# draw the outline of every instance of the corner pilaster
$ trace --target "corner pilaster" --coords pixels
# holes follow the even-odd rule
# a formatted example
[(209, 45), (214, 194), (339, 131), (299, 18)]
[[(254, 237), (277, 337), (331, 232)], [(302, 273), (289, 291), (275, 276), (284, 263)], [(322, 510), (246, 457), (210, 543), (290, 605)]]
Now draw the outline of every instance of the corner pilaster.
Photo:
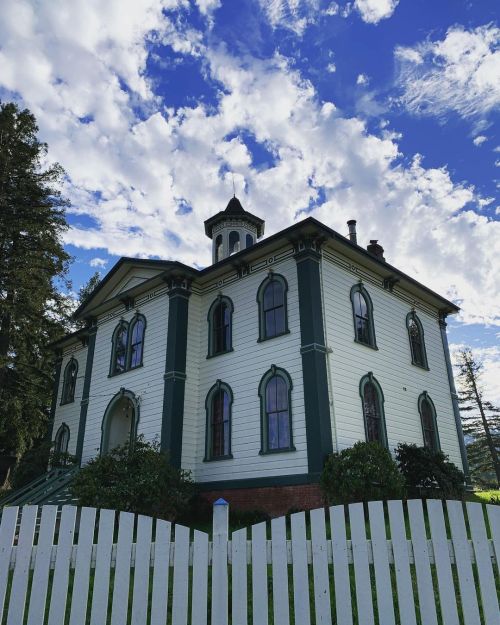
[(51, 403), (49, 422), (47, 428), (46, 439), (52, 442), (53, 434), (54, 434), (53, 429), (59, 389), (62, 363), (63, 358), (62, 354), (59, 350), (56, 355), (54, 366), (54, 382), (52, 394)]
[(85, 432), (89, 401), (92, 371), (95, 348), (97, 329), (96, 321), (92, 321), (87, 333), (87, 353), (84, 382), (82, 393), (81, 405), (76, 450), (76, 455), (81, 466)]

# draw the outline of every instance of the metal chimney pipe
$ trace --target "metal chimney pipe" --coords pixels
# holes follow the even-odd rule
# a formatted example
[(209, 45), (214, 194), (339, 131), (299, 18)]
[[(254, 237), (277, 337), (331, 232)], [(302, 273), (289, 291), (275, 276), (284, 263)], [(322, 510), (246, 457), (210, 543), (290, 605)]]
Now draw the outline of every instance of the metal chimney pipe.
[(357, 244), (356, 220), (352, 219), (352, 220), (347, 221), (347, 223), (349, 230), (349, 238), (352, 243)]

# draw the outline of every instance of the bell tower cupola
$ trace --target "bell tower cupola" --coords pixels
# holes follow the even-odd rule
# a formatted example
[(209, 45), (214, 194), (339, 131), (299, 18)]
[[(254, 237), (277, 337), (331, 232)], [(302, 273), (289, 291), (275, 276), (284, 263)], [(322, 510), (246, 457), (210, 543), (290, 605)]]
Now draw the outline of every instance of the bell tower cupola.
[(264, 233), (264, 220), (244, 210), (238, 198), (233, 196), (224, 210), (211, 217), (204, 222), (206, 235), (212, 239), (212, 256), (214, 264), (236, 253), (253, 245)]

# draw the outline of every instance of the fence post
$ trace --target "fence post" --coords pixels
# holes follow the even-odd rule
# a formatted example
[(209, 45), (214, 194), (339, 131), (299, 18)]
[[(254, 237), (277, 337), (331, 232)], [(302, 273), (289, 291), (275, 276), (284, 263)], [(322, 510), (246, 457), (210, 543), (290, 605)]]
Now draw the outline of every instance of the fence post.
[(224, 499), (220, 498), (213, 505), (213, 540), (212, 563), (212, 623), (219, 625), (228, 625), (228, 569), (227, 565), (228, 559), (228, 527), (229, 505)]

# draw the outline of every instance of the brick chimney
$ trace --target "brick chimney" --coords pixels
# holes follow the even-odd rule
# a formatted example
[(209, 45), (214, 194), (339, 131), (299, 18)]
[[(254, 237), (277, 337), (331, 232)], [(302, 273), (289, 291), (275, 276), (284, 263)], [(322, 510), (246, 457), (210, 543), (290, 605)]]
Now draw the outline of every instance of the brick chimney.
[(378, 240), (370, 240), (370, 244), (367, 247), (367, 251), (375, 257), (379, 259), (380, 260), (385, 261), (384, 254), (384, 249), (382, 246), (378, 244)]

